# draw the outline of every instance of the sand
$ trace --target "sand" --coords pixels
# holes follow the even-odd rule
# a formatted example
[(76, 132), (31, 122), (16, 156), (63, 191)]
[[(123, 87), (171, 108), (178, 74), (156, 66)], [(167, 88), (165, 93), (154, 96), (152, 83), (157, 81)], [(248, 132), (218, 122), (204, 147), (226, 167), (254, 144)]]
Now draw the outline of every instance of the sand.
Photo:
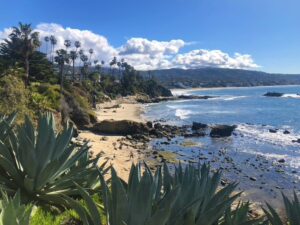
[[(80, 140), (88, 140), (91, 146), (90, 151), (92, 151), (94, 155), (100, 154), (101, 156), (99, 163), (99, 165), (108, 160), (109, 164), (113, 165), (119, 176), (126, 181), (128, 177), (130, 169), (132, 163), (136, 163), (143, 159), (143, 154), (141, 150), (148, 147), (142, 143), (138, 143), (134, 146), (127, 140), (122, 136), (101, 135), (95, 134), (89, 131), (81, 131), (78, 138)], [(95, 112), (99, 121), (104, 120), (110, 119), (117, 120), (131, 120), (139, 122), (145, 122), (141, 115), (143, 111), (143, 106), (135, 101), (133, 97), (127, 97), (125, 98), (121, 98), (108, 102), (103, 103), (98, 105)]]

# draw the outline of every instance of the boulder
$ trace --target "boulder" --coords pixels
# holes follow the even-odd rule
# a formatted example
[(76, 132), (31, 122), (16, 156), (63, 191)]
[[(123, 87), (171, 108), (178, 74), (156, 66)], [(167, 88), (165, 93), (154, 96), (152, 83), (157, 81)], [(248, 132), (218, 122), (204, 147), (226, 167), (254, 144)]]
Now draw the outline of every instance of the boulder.
[(216, 125), (211, 128), (210, 136), (213, 137), (217, 137), (215, 138), (222, 137), (227, 137), (231, 136), (233, 131), (234, 131), (236, 127), (235, 125), (229, 126), (231, 125)]
[(153, 123), (151, 121), (147, 121), (147, 123), (146, 124), (148, 128), (153, 128)]
[(192, 126), (192, 130), (195, 130), (204, 129), (208, 127), (208, 125), (206, 124), (195, 122), (193, 122)]
[(146, 124), (133, 121), (129, 120), (122, 120), (118, 121), (112, 120), (104, 120), (102, 121), (94, 124), (93, 128), (92, 126), (92, 131), (99, 133), (111, 134), (118, 135), (127, 135), (140, 134), (149, 133), (149, 129)]
[(277, 133), (277, 129), (269, 129), (269, 132), (272, 133)]
[(281, 97), (285, 94), (284, 93), (272, 92), (266, 92), (268, 93), (264, 94), (264, 96), (269, 97)]
[(154, 126), (154, 128), (158, 130), (162, 130), (163, 128), (163, 126), (159, 123), (155, 123)]

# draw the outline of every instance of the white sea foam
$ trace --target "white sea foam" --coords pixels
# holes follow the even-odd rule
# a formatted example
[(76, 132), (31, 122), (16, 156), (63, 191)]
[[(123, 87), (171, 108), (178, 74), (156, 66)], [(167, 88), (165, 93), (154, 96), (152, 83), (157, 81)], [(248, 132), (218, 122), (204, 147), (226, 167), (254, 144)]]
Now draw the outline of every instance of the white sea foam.
[(182, 89), (184, 90), (178, 89), (175, 89), (171, 90), (171, 91), (174, 96), (185, 95), (192, 95), (190, 94), (191, 90), (187, 89), (188, 90)]
[(244, 98), (248, 96), (231, 96), (233, 97), (229, 97), (222, 99), (226, 101), (231, 101), (237, 99)]
[(190, 114), (192, 114), (192, 111), (190, 110), (180, 109), (176, 109), (175, 116), (180, 118), (181, 119), (188, 119)]
[(285, 94), (281, 97), (288, 98), (295, 98), (300, 99), (300, 95), (298, 94)]
[(283, 134), (284, 129), (279, 129), (276, 133), (272, 133), (268, 130), (273, 128), (269, 126), (254, 125), (240, 124), (236, 130), (242, 133), (244, 136), (253, 138), (258, 141), (266, 142), (272, 144), (284, 147), (291, 146), (299, 146), (299, 144), (294, 142), (293, 141), (293, 140), (297, 140), (299, 138), (299, 134), (292, 133), (294, 132), (290, 130), (290, 134)]

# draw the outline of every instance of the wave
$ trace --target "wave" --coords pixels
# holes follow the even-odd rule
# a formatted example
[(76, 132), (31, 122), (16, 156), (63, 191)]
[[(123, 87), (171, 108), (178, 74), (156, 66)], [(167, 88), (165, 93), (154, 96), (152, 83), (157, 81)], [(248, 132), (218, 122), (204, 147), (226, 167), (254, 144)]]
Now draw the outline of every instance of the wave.
[(185, 90), (177, 89), (173, 89), (175, 90), (171, 90), (171, 91), (174, 96), (185, 95), (192, 95), (190, 94), (191, 90)]
[(268, 130), (273, 129), (275, 129), (274, 128), (270, 126), (254, 125), (240, 124), (237, 128), (236, 130), (238, 131), (246, 137), (253, 138), (257, 141), (266, 142), (270, 144), (272, 144), (284, 147), (291, 146), (299, 146), (299, 143), (293, 142), (299, 138), (299, 134), (294, 133), (293, 131), (288, 131), (291, 133), (287, 134), (284, 134), (285, 129), (278, 129), (276, 133), (273, 133)]
[(226, 101), (231, 101), (237, 99), (244, 98), (248, 96), (231, 96), (233, 97), (229, 97), (222, 99)]
[(188, 119), (190, 114), (192, 114), (192, 111), (191, 110), (177, 109), (176, 108), (175, 115), (175, 116), (180, 118), (181, 119)]
[(231, 96), (225, 95), (227, 96), (220, 96), (213, 98), (206, 99), (205, 101), (232, 101), (237, 99), (246, 98), (250, 96)]
[(300, 95), (298, 94), (285, 94), (281, 97), (288, 98), (293, 98), (300, 99)]

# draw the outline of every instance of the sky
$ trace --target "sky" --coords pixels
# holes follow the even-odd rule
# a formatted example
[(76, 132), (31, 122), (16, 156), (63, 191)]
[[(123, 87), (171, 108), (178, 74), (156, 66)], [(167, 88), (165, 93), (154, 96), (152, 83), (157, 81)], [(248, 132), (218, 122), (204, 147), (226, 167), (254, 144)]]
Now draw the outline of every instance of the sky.
[[(125, 59), (137, 68), (142, 70), (176, 68), (196, 68), (206, 66), (259, 70), (277, 73), (300, 73), (300, 0), (294, 0), (74, 0), (70, 1), (52, 0), (15, 0), (13, 1), (1, 1), (0, 14), (0, 38), (5, 38), (9, 32), (9, 27), (14, 26), (19, 22), (30, 23), (40, 34), (41, 38), (53, 34), (59, 39), (57, 47), (63, 47), (63, 40), (67, 38), (73, 41), (80, 40), (84, 49), (93, 48), (95, 52), (93, 58), (108, 61), (114, 56)], [(41, 48), (46, 49), (45, 43)]]

